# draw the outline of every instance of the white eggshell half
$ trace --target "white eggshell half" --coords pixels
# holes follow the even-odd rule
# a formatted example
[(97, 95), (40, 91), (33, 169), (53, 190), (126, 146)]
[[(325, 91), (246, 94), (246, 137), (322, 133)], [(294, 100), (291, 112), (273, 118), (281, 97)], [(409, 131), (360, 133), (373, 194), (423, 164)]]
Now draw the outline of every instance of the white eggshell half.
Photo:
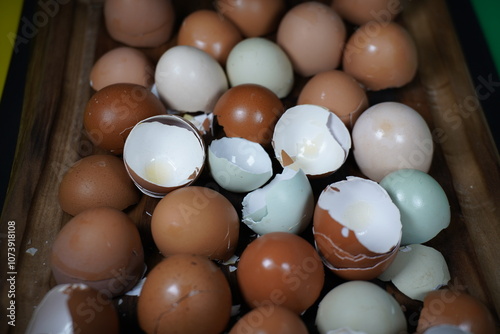
[(261, 235), (272, 232), (287, 232), (297, 234), (301, 232), (308, 226), (311, 221), (314, 209), (314, 201), (312, 189), (309, 181), (302, 170), (295, 171), (286, 167), (281, 174), (277, 174), (269, 184), (250, 193), (243, 200), (242, 221), (254, 231)]
[(347, 128), (337, 115), (322, 106), (305, 104), (295, 106), (286, 110), (277, 123), (273, 134), (272, 143), (276, 157), (283, 167), (287, 167), (296, 170), (301, 169), (309, 176), (318, 176), (330, 174), (340, 168), (347, 158), (351, 145), (351, 137)]
[(451, 325), (439, 325), (430, 328), (423, 332), (423, 334), (473, 334), (465, 329), (462, 329), (458, 327)]
[(224, 137), (220, 139), (212, 141), (208, 149), (208, 159), (211, 173), (215, 181), (222, 187), (227, 190), (235, 192), (248, 192), (254, 190), (263, 185), (272, 177), (273, 173), (271, 159), (267, 153), (260, 144), (242, 138), (232, 137)]
[(368, 333), (358, 331), (354, 331), (348, 328), (339, 328), (341, 329), (331, 330), (326, 333), (327, 334), (366, 334)]
[(419, 244), (411, 244), (413, 245), (404, 246), (400, 248), (393, 262), (383, 274), (378, 278), (384, 281), (392, 281), (395, 286), (404, 294), (413, 299), (423, 301), (427, 293), (449, 283), (450, 277), (448, 266), (442, 254), (434, 248)]

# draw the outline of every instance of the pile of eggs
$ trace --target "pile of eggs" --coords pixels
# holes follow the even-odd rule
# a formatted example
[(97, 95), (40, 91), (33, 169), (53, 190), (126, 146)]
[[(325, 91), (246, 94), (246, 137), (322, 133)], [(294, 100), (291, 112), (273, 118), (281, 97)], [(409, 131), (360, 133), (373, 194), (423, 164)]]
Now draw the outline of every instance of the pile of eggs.
[[(54, 332), (111, 333), (141, 331), (148, 333), (384, 333), (493, 333), (495, 324), (489, 310), (477, 299), (448, 285), (451, 277), (441, 252), (425, 244), (450, 224), (450, 208), (446, 194), (437, 181), (428, 174), (434, 151), (431, 131), (419, 112), (395, 100), (370, 104), (369, 94), (409, 84), (415, 77), (418, 65), (416, 47), (406, 29), (393, 20), (403, 8), (398, 0), (363, 1), (335, 0), (331, 3), (308, 1), (287, 7), (284, 0), (216, 0), (211, 8), (196, 10), (180, 20), (175, 11), (183, 5), (166, 0), (107, 0), (104, 4), (104, 19), (109, 36), (120, 45), (97, 58), (89, 78), (94, 92), (82, 114), (84, 130), (98, 152), (83, 158), (68, 169), (58, 188), (61, 209), (72, 216), (54, 240), (50, 262), (56, 285), (48, 292), (31, 319), (27, 333)], [(420, 303), (420, 310), (410, 318), (395, 297), (384, 288), (389, 285), (407, 298)], [(138, 222), (133, 216), (138, 207), (148, 218)], [(122, 304), (129, 305), (125, 317)]]

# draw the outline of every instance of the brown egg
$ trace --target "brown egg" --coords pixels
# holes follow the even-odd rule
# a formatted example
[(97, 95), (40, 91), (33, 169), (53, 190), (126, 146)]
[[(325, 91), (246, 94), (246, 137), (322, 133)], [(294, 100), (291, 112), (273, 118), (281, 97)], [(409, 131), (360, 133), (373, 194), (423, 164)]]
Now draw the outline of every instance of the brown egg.
[(154, 94), (143, 86), (134, 84), (124, 83), (118, 83), (104, 87), (92, 95), (86, 106), (83, 119), (83, 125), (90, 139), (94, 145), (109, 151), (114, 154), (122, 154), (125, 141), (130, 131), (138, 122), (151, 116), (163, 114), (167, 111), (164, 106)]
[(196, 47), (206, 52), (215, 58), (221, 65), (225, 65), (228, 56), (230, 51), (238, 42), (242, 40), (242, 35), (232, 22), (226, 19), (215, 11), (209, 10), (199, 10), (192, 13), (185, 18), (179, 30), (177, 45), (187, 45)]
[(401, 12), (402, 8), (400, 0), (332, 0), (332, 8), (337, 11), (340, 15), (348, 21), (355, 24), (360, 25), (364, 24), (370, 21), (375, 21), (380, 23), (384, 22), (388, 22), (392, 20)]
[(395, 88), (400, 87), (410, 82), (416, 74), (418, 63), (416, 47), (412, 38), (405, 28), (398, 24), (393, 22), (381, 24), (374, 22), (369, 22), (358, 29), (350, 38), (347, 43), (343, 56), (343, 70), (352, 76), (370, 90), (376, 91), (388, 88)]
[(346, 30), (345, 25), (341, 17), (330, 7), (324, 4), (313, 1), (309, 1), (295, 6), (285, 14), (279, 25), (277, 36), (277, 42), (288, 55), (292, 63), (294, 70), (299, 74), (306, 77), (314, 75), (320, 72), (334, 69), (339, 66), (341, 59), (346, 36)]
[(317, 74), (310, 79), (302, 89), (298, 98), (297, 104), (313, 104), (325, 107), (336, 114), (344, 123), (347, 127), (351, 129), (358, 117), (368, 106), (368, 99), (366, 93), (359, 83), (351, 76), (343, 71), (335, 70), (322, 72)]
[(137, 313), (140, 326), (147, 334), (160, 333), (181, 333), (186, 334), (203, 332), (209, 334), (223, 332), (230, 318), (232, 298), (229, 284), (221, 270), (212, 262), (205, 257), (185, 254), (171, 255), (156, 265), (148, 275), (139, 297), (137, 308)]
[(488, 334), (497, 332), (495, 322), (491, 313), (488, 309), (481, 301), (465, 292), (449, 289), (440, 289), (428, 293), (424, 300), (424, 305), (418, 321), (417, 333), (422, 333), (426, 330), (435, 326), (442, 325), (451, 325), (456, 326), (468, 332), (476, 334)]
[(314, 247), (301, 237), (291, 233), (283, 232), (271, 232), (259, 237), (251, 242), (245, 249), (240, 258), (237, 271), (237, 280), (244, 299), (250, 307), (254, 308), (260, 306), (279, 305), (287, 308), (298, 314), (306, 310), (317, 300), (323, 287), (324, 279), (324, 271), (322, 262)]
[(58, 195), (59, 203), (63, 211), (67, 212), (73, 216), (87, 209), (95, 207), (106, 206), (122, 210), (138, 202), (140, 197), (137, 189), (128, 175), (123, 162), (121, 158), (110, 155), (92, 155), (81, 159), (74, 163), (64, 175), (60, 183)]
[(256, 84), (241, 84), (231, 88), (221, 96), (214, 107), (214, 111), (218, 124), (222, 126), (227, 137), (240, 137), (264, 145), (268, 145), (271, 141), (275, 124), (284, 111), (283, 104), (276, 94), (267, 88)]
[(196, 254), (208, 257), (215, 260), (227, 260), (233, 255), (238, 241), (239, 227), (239, 219), (236, 210), (228, 199), (219, 193), (209, 188), (197, 186), (191, 186), (174, 190), (161, 199), (153, 212), (151, 224), (151, 229), (154, 240), (161, 253), (165, 256), (176, 254)]
[(154, 82), (154, 66), (144, 53), (137, 49), (125, 46), (113, 49), (102, 55), (95, 63), (92, 68), (90, 75), (90, 83), (92, 88), (97, 91), (109, 85), (117, 83), (131, 83), (141, 85), (150, 89)]
[(108, 32), (112, 38), (127, 45), (137, 47), (156, 47), (168, 41), (173, 33), (173, 28), (175, 20), (175, 12), (171, 0), (145, 0), (141, 1), (119, 0), (106, 0), (104, 3), (104, 14), (105, 24)]
[(307, 334), (308, 332), (307, 328), (301, 318), (295, 313), (283, 307), (275, 305), (257, 307), (241, 317), (232, 328), (229, 334)]
[(137, 228), (129, 217), (121, 211), (107, 207), (87, 209), (71, 219), (59, 232), (53, 244), (50, 260), (52, 272), (57, 284), (70, 283), (83, 283), (99, 291), (109, 297), (114, 297), (129, 291), (138, 281), (144, 271), (144, 255), (141, 240)]
[(275, 31), (278, 25), (280, 19), (285, 9), (285, 0), (241, 0), (237, 1), (231, 0), (217, 0), (215, 4), (218, 11), (220, 13), (233, 22), (239, 29), (245, 37), (257, 37), (266, 35)]

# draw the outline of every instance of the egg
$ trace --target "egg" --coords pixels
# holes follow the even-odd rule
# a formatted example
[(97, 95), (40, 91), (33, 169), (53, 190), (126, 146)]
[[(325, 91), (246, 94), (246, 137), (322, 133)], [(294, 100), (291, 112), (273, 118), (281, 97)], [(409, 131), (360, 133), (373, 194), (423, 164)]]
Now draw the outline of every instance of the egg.
[(424, 243), (432, 239), (441, 231), (449, 226), (451, 218), (451, 214), (450, 205), (446, 193), (438, 182), (431, 176), (419, 170), (413, 169), (402, 169), (393, 172), (384, 177), (379, 183), (389, 194), (401, 213), (401, 220), (403, 227), (401, 245), (420, 243)]
[(48, 291), (35, 309), (33, 314), (30, 319), (26, 334), (52, 333), (85, 334), (119, 334), (119, 321), (117, 312), (111, 301), (107, 296), (84, 284), (61, 284), (55, 286)]
[(423, 301), (427, 293), (443, 286), (447, 285), (451, 277), (446, 261), (441, 253), (437, 250), (431, 247), (419, 244), (414, 244), (400, 248), (393, 262), (378, 278), (384, 281), (391, 281), (400, 292), (413, 299)]
[(241, 0), (237, 1), (231, 0), (217, 0), (215, 3), (216, 10), (235, 24), (245, 37), (257, 37), (266, 35), (275, 31), (277, 27), (282, 15), (285, 10), (285, 0)]
[(254, 37), (245, 39), (235, 45), (229, 54), (226, 65), (226, 71), (231, 87), (243, 84), (257, 84), (265, 87), (269, 89), (280, 98), (286, 97), (290, 92), (293, 86), (294, 80), (294, 75), (292, 65), (287, 55), (279, 45), (269, 39), (258, 37)]
[(480, 334), (488, 334), (496, 332), (496, 325), (492, 313), (480, 300), (466, 292), (446, 288), (430, 292), (426, 295), (419, 319), (416, 333), (422, 333), (427, 331), (431, 328), (443, 325), (448, 325), (455, 326), (469, 333)]
[(139, 193), (127, 173), (122, 159), (112, 155), (90, 155), (79, 160), (72, 165), (64, 175), (59, 185), (58, 196), (58, 200), (62, 210), (73, 216), (87, 209), (95, 207), (106, 206), (115, 208), (119, 210), (124, 210), (139, 201)]
[(208, 53), (193, 46), (185, 45), (178, 45), (169, 49), (162, 55), (157, 64), (155, 74), (155, 82), (157, 90), (161, 100), (170, 108), (178, 111), (189, 112), (203, 111), (208, 113), (212, 111), (215, 104), (218, 99), (228, 88), (228, 83), (224, 70), (218, 62)]
[(72, 283), (83, 283), (105, 295), (110, 298), (118, 296), (132, 289), (141, 277), (145, 269), (144, 256), (141, 239), (137, 228), (133, 222), (124, 212), (108, 207), (100, 207), (86, 210), (78, 214), (66, 223), (57, 235), (51, 250), (50, 264), (55, 281), (59, 284)]
[(140, 1), (118, 0), (108, 0), (104, 2), (104, 17), (106, 29), (112, 38), (129, 46), (150, 48), (159, 46), (165, 43), (169, 40), (173, 33), (174, 24), (176, 15), (171, 0), (150, 0)]
[(240, 334), (244, 333), (249, 334), (307, 334), (308, 331), (302, 319), (295, 313), (283, 307), (274, 305), (264, 306), (255, 308), (247, 313), (236, 322), (229, 332), (229, 334)]
[(138, 123), (131, 131), (124, 145), (123, 158), (126, 168), (135, 185), (145, 194), (152, 197), (160, 198), (175, 189), (189, 185), (195, 181), (200, 175), (205, 163), (205, 144), (198, 130), (188, 121), (181, 117), (174, 115), (163, 115), (148, 118)]
[(281, 46), (289, 57), (293, 65), (294, 70), (302, 76), (308, 77), (324, 71), (331, 70), (339, 67), (341, 60), (346, 37), (346, 30), (345, 25), (341, 17), (328, 5), (314, 1), (308, 1), (297, 5), (288, 11), (281, 20), (279, 25), (276, 39), (279, 46)]
[(406, 333), (407, 327), (405, 316), (400, 306), (397, 302), (391, 295), (381, 288), (373, 283), (365, 281), (349, 281), (341, 284), (335, 287), (326, 294), (321, 300), (319, 304), (316, 319), (316, 326), (321, 334), (331, 333), (330, 331), (343, 328), (362, 333), (379, 334), (391, 334)]
[(338, 12), (343, 18), (352, 23), (358, 25), (362, 25), (371, 21), (374, 21), (380, 24), (392, 21), (402, 10), (402, 5), (400, 0), (332, 0), (332, 8)]
[(313, 233), (316, 246), (326, 266), (337, 275), (343, 278), (352, 280), (357, 279), (369, 280), (378, 276), (391, 264), (395, 257), (400, 244), (401, 236), (401, 224), (399, 211), (385, 190), (375, 182), (357, 177), (348, 177), (347, 180), (335, 182), (326, 187), (319, 196), (313, 216)]
[(228, 260), (234, 253), (238, 242), (239, 230), (239, 218), (236, 210), (228, 199), (218, 192), (206, 187), (191, 186), (174, 190), (160, 200), (153, 211), (151, 222), (151, 231), (155, 244), (164, 256), (176, 254), (197, 254), (216, 260)]
[(322, 263), (314, 247), (301, 237), (291, 233), (283, 232), (272, 232), (259, 237), (248, 244), (241, 255), (236, 272), (238, 284), (244, 299), (251, 308), (276, 305), (287, 308), (298, 314), (312, 306), (319, 296), (324, 284), (324, 272)]
[(314, 198), (311, 186), (307, 177), (302, 170), (295, 171), (289, 168), (285, 168), (281, 174), (277, 174), (271, 182), (264, 186), (247, 194), (244, 198), (242, 204), (242, 221), (251, 229), (260, 235), (273, 232), (285, 232), (298, 234), (304, 231), (310, 225), (314, 209)]
[(282, 102), (274, 92), (263, 86), (256, 84), (241, 84), (231, 88), (222, 95), (218, 100), (214, 108), (214, 113), (216, 117), (218, 124), (223, 127), (224, 133), (229, 137), (240, 137), (264, 145), (269, 145), (276, 123), (285, 110)]
[(423, 332), (425, 334), (470, 334), (470, 332), (466, 330), (456, 326), (450, 325), (438, 325), (428, 329)]
[(94, 64), (90, 73), (90, 84), (93, 89), (97, 91), (109, 85), (117, 83), (129, 83), (141, 85), (147, 88), (151, 87), (153, 83), (154, 65), (144, 53), (137, 49), (131, 47), (123, 46), (112, 49), (101, 56)]
[(244, 38), (234, 24), (215, 11), (211, 10), (197, 10), (188, 15), (183, 21), (179, 29), (177, 41), (177, 45), (188, 45), (196, 47), (206, 52), (218, 61), (221, 65), (225, 65), (229, 53), (234, 46)]
[(383, 102), (374, 105), (369, 108), (359, 117), (352, 130), (353, 154), (356, 162), (362, 173), (372, 180), (379, 182), (390, 173), (402, 169), (417, 169), (425, 173), (429, 172), (434, 152), (434, 145), (431, 132), (425, 120), (416, 110), (404, 104), (397, 102)]
[(296, 170), (301, 169), (310, 177), (322, 177), (330, 175), (340, 168), (346, 160), (351, 146), (351, 137), (348, 129), (339, 117), (325, 108), (317, 105), (297, 105), (286, 110), (276, 124), (272, 139), (272, 144), (275, 155), (281, 166)]
[(355, 31), (346, 43), (342, 61), (344, 71), (352, 76), (370, 90), (377, 91), (384, 89), (401, 87), (412, 81), (416, 74), (418, 66), (418, 59), (416, 46), (411, 36), (404, 27), (394, 22), (380, 23), (374, 22), (370, 22), (365, 24)]
[(125, 141), (131, 129), (140, 121), (151, 116), (163, 114), (166, 112), (165, 108), (155, 95), (146, 88), (140, 85), (127, 83), (117, 83), (103, 88), (93, 94), (87, 103), (85, 107), (83, 119), (83, 125), (89, 138), (94, 145), (115, 154), (122, 154)]
[(221, 270), (211, 261), (207, 257), (185, 254), (171, 255), (156, 265), (148, 275), (140, 294), (137, 306), (137, 315), (140, 326), (147, 334), (160, 333), (199, 333), (202, 328), (204, 333), (214, 334), (223, 332), (229, 321), (231, 310), (231, 292), (229, 284)]
[(272, 161), (268, 153), (257, 143), (242, 138), (234, 137), (223, 137), (212, 141), (208, 149), (208, 160), (212, 177), (224, 189), (234, 192), (248, 192), (256, 189), (266, 183), (273, 175)]
[(323, 106), (337, 115), (350, 130), (358, 117), (364, 110), (368, 108), (368, 98), (366, 92), (354, 78), (345, 72), (338, 70), (329, 70), (317, 74), (308, 80), (300, 92), (298, 97), (297, 104), (310, 104)]

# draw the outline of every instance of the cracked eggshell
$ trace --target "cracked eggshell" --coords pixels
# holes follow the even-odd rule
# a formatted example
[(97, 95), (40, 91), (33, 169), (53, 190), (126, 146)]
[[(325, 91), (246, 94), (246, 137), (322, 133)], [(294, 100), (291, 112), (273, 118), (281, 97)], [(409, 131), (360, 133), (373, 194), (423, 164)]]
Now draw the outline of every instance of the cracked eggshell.
[(138, 300), (137, 313), (140, 327), (148, 334), (159, 333), (198, 333), (202, 327), (204, 333), (222, 333), (228, 323), (231, 314), (232, 300), (230, 286), (225, 276), (217, 265), (204, 256), (180, 254), (170, 256), (159, 263), (153, 268), (147, 277)]
[[(36, 308), (29, 322), (26, 334), (53, 333), (85, 333), (108, 334), (119, 334), (119, 321), (117, 312), (112, 303), (108, 298), (106, 294), (100, 293), (96, 290), (84, 284), (59, 284), (48, 291)], [(89, 304), (89, 300), (98, 301), (93, 305)]]
[(263, 185), (272, 177), (273, 172), (271, 159), (267, 153), (260, 144), (242, 138), (232, 137), (223, 137), (223, 138), (212, 141), (208, 148), (208, 160), (212, 176), (217, 183), (224, 189), (235, 192), (248, 192), (254, 190)]
[(305, 104), (287, 109), (277, 122), (273, 135), (272, 144), (276, 157), (283, 167), (287, 167), (295, 170), (302, 169), (307, 176), (314, 177), (320, 177), (332, 174), (341, 167), (347, 158), (351, 145), (351, 139), (349, 131), (340, 118), (332, 112), (325, 108), (317, 105)]
[(170, 191), (190, 184), (196, 180), (204, 167), (205, 159), (205, 144), (198, 131), (190, 122), (178, 116), (170, 115), (163, 115), (149, 118), (137, 124), (130, 133), (125, 143), (123, 157), (127, 171), (138, 188), (146, 195), (159, 198), (164, 196)]
[(272, 232), (287, 232), (297, 234), (301, 232), (310, 224), (314, 209), (314, 199), (312, 189), (308, 179), (302, 170), (295, 171), (286, 167), (282, 174), (278, 174), (269, 184), (250, 193), (243, 199), (242, 220), (245, 224), (255, 232), (261, 235)]
[(423, 301), (428, 292), (438, 289), (442, 286), (447, 285), (450, 279), (450, 275), (447, 264), (442, 254), (434, 248), (418, 244), (405, 246), (400, 248), (394, 260), (384, 273), (377, 278), (386, 281), (391, 281), (395, 285), (397, 289), (407, 296), (413, 299)]

